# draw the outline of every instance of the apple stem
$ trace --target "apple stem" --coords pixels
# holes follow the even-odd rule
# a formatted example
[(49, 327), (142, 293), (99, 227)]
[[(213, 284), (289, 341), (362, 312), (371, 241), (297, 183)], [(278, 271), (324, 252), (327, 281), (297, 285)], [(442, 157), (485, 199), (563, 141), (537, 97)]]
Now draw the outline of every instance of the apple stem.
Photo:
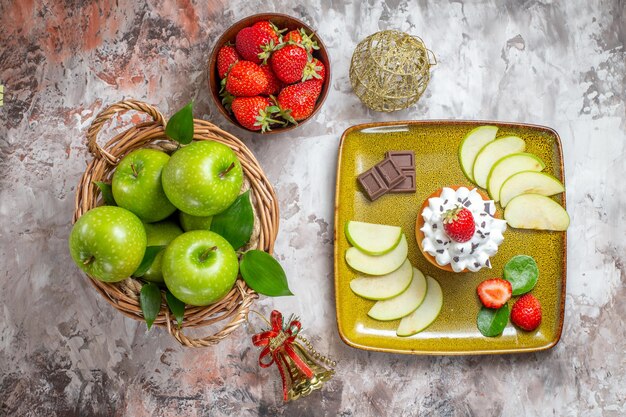
[(94, 257), (92, 254), (91, 256), (83, 261), (83, 265), (85, 265), (85, 266), (89, 264), (94, 261)]
[(131, 165), (130, 165), (134, 175), (136, 178), (138, 175), (138, 173), (134, 164), (135, 163), (131, 163)]
[(204, 262), (207, 259), (211, 252), (213, 252), (217, 250), (217, 246), (212, 246), (214, 247), (209, 248), (201, 254), (199, 258), (200, 262)]
[(220, 176), (218, 177), (222, 178), (228, 174), (235, 166), (235, 162), (232, 162), (229, 167), (218, 175)]

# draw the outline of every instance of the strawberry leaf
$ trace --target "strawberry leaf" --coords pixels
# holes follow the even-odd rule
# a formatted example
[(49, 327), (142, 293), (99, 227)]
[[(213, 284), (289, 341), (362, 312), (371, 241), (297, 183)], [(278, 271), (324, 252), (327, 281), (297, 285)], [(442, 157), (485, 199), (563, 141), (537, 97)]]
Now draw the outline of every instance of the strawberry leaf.
[(147, 283), (142, 286), (140, 294), (140, 304), (143, 316), (149, 331), (160, 310), (161, 302), (161, 291), (157, 285), (153, 283)]
[(167, 136), (173, 140), (178, 142), (181, 144), (189, 144), (193, 140), (194, 132), (193, 109), (193, 101), (190, 101), (189, 103), (171, 117), (166, 126), (165, 132)]

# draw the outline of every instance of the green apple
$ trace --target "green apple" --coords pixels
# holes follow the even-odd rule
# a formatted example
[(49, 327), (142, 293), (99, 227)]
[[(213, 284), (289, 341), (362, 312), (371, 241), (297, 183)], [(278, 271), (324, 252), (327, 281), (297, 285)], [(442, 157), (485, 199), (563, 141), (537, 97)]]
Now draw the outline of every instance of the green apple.
[(513, 175), (506, 180), (503, 184), (500, 191), (501, 204), (504, 208), (515, 197), (522, 194), (539, 194), (545, 196), (550, 196), (561, 193), (565, 191), (563, 184), (556, 178), (546, 173), (530, 171), (524, 171)]
[(184, 233), (173, 240), (166, 248), (162, 260), (162, 272), (166, 286), (175, 297), (187, 304), (198, 306), (204, 306), (215, 302), (224, 297), (232, 287), (237, 277), (239, 268), (237, 255), (230, 244), (222, 237), (214, 232), (203, 230), (197, 230)]
[(164, 166), (168, 163), (170, 157), (164, 152), (152, 149), (138, 149), (125, 156), (117, 166), (112, 179), (112, 193), (117, 205), (132, 212), (145, 222), (153, 222), (162, 220), (172, 214), (176, 209), (166, 196), (161, 183), (161, 177)]
[(402, 233), (401, 227), (353, 221), (348, 221), (345, 226), (345, 233), (348, 240), (351, 244), (359, 249), (363, 252), (370, 255), (381, 255), (391, 251), (399, 244)]
[(425, 298), (427, 291), (427, 281), (423, 274), (418, 270), (414, 268), (413, 273), (413, 278), (410, 285), (404, 292), (393, 298), (387, 300), (379, 301), (369, 310), (368, 315), (375, 320), (386, 321), (395, 320), (411, 314), (414, 310), (418, 308)]
[(367, 254), (361, 251), (357, 247), (352, 247), (346, 250), (345, 257), (346, 261), (350, 267), (360, 272), (371, 275), (385, 275), (390, 273), (401, 267), (404, 262), (407, 258), (408, 250), (408, 244), (405, 236), (403, 233), (400, 243), (392, 251), (385, 254), (376, 256)]
[(356, 294), (367, 299), (376, 300), (384, 300), (395, 297), (406, 290), (410, 284), (413, 277), (413, 268), (408, 258), (399, 269), (386, 275), (372, 277), (370, 276), (360, 276), (350, 281), (350, 288)]
[(511, 176), (519, 172), (526, 171), (534, 171), (538, 172), (544, 169), (545, 165), (541, 159), (534, 155), (529, 153), (516, 153), (504, 157), (497, 161), (493, 166), (487, 178), (487, 187), (490, 197), (497, 203), (500, 199), (500, 190), (503, 183)]
[(474, 178), (472, 172), (475, 159), (480, 150), (487, 144), (491, 142), (495, 139), (498, 129), (496, 126), (479, 126), (468, 133), (461, 142), (458, 153), (460, 165), (463, 172), (468, 179), (473, 182)]
[(510, 154), (523, 152), (526, 146), (524, 140), (516, 136), (506, 136), (495, 140), (485, 145), (480, 151), (476, 157), (473, 167), (473, 175), (475, 183), (482, 188), (487, 188), (487, 179), (493, 165), (502, 158)]
[(184, 231), (201, 230), (210, 230), (211, 225), (213, 216), (193, 216), (189, 214), (185, 213), (181, 211), (179, 216), (179, 220), (182, 227)]
[(180, 149), (173, 154), (163, 171), (162, 182), (165, 193), (170, 201), (181, 211), (194, 216), (211, 216), (222, 212), (232, 204), (239, 194), (243, 179), (243, 170), (236, 154), (227, 146), (217, 142), (201, 140), (193, 143)]
[[(162, 221), (164, 222), (150, 223), (144, 223), (147, 239), (147, 246), (167, 246), (170, 242), (183, 233), (179, 226), (173, 222), (169, 221)], [(144, 279), (148, 281), (160, 283), (164, 282), (161, 267), (164, 248), (155, 257), (151, 265), (142, 277)]]
[(102, 206), (90, 210), (81, 216), (74, 225), (69, 236), (69, 247), (71, 256), (78, 267), (92, 277), (105, 282), (116, 282), (126, 279), (137, 269), (143, 258), (147, 243), (146, 234), (142, 223), (137, 216), (124, 208), (113, 206)]
[(443, 305), (443, 292), (438, 282), (428, 275), (427, 280), (427, 285), (428, 289), (425, 298), (419, 307), (409, 315), (404, 317), (401, 321), (396, 331), (396, 334), (403, 337), (410, 336), (422, 331), (432, 323), (439, 315)]
[(564, 231), (568, 228), (570, 221), (569, 217), (564, 208), (555, 201), (545, 196), (537, 194), (523, 194), (514, 198), (508, 203), (504, 213), (504, 217), (509, 226), (516, 228), (541, 230)]

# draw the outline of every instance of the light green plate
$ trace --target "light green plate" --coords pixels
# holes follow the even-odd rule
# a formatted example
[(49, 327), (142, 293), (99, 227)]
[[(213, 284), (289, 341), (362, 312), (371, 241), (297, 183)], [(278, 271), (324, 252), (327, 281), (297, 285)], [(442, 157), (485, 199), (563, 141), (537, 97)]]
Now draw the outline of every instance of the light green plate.
[[(509, 123), (474, 121), (416, 121), (366, 124), (349, 128), (343, 135), (340, 146), (337, 173), (335, 208), (335, 299), (339, 334), (346, 344), (357, 348), (400, 353), (448, 355), (465, 354), (490, 354), (537, 351), (551, 348), (559, 341), (563, 324), (566, 275), (566, 233), (525, 230), (507, 228), (505, 239), (496, 255), (491, 258), (493, 269), (457, 274), (440, 270), (428, 262), (420, 252), (415, 239), (415, 220), (422, 202), (434, 191), (448, 185), (474, 186), (463, 176), (456, 153), (461, 140), (472, 129), (483, 124), (498, 125), (498, 136), (517, 135), (526, 140), (527, 152), (534, 153), (546, 163), (545, 171), (564, 181), (561, 143), (557, 132), (547, 127)], [(345, 263), (344, 256), (349, 244), (343, 232), (345, 222), (350, 220), (397, 225), (402, 227), (409, 243), (409, 258), (413, 265), (440, 283), (444, 294), (443, 309), (434, 323), (421, 333), (407, 338), (398, 337), (394, 332), (400, 321), (380, 322), (367, 317), (367, 312), (374, 303), (357, 296), (350, 290), (349, 283), (357, 274)], [(481, 305), (475, 293), (477, 285), (485, 279), (502, 276), (503, 267), (509, 259), (518, 254), (530, 255), (536, 260), (540, 273), (539, 280), (532, 292), (542, 304), (543, 318), (540, 327), (532, 333), (519, 330), (509, 322), (501, 336), (493, 338), (482, 337), (476, 326), (476, 317)], [(388, 150), (414, 150), (416, 166), (416, 192), (412, 194), (388, 194), (371, 203), (360, 190), (356, 180), (357, 176), (382, 160)], [(565, 194), (554, 197), (565, 207)], [(501, 207), (497, 204), (498, 212), (502, 215)], [(508, 303), (511, 308), (516, 297)]]

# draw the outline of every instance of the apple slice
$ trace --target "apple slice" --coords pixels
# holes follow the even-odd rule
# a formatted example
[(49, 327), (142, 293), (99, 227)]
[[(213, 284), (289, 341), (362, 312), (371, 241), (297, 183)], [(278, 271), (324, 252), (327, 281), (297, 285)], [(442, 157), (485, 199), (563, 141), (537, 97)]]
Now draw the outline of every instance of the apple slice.
[(504, 213), (504, 217), (509, 226), (516, 228), (541, 230), (564, 231), (568, 228), (570, 221), (569, 216), (563, 207), (553, 200), (548, 197), (537, 194), (522, 194), (512, 199), (508, 204)]
[(405, 291), (411, 283), (413, 276), (413, 267), (407, 258), (400, 268), (386, 275), (374, 277), (365, 277), (361, 276), (354, 279), (350, 282), (350, 287), (354, 293), (367, 299), (376, 300), (385, 300), (396, 296)]
[(402, 319), (396, 331), (396, 334), (403, 337), (410, 336), (420, 332), (430, 325), (438, 316), (442, 308), (443, 302), (443, 295), (442, 290), (438, 282), (428, 275), (427, 280), (427, 285), (428, 289), (425, 298), (419, 307), (409, 315)]
[(420, 306), (424, 300), (427, 292), (427, 281), (423, 274), (418, 270), (413, 267), (413, 278), (408, 288), (403, 292), (397, 296), (387, 300), (379, 301), (369, 310), (368, 315), (372, 318), (381, 321), (389, 321), (399, 319), (410, 314)]
[(493, 166), (487, 178), (487, 187), (490, 197), (497, 203), (500, 197), (500, 190), (503, 183), (511, 176), (519, 172), (526, 171), (534, 171), (538, 172), (544, 169), (545, 165), (541, 159), (534, 155), (529, 153), (516, 153), (504, 157), (497, 161)]
[(408, 249), (407, 240), (403, 233), (399, 244), (391, 251), (383, 255), (376, 256), (367, 254), (354, 247), (347, 249), (345, 255), (346, 261), (350, 267), (360, 272), (371, 275), (386, 275), (396, 270), (403, 264), (407, 257)]
[(464, 174), (470, 181), (475, 181), (472, 172), (475, 159), (480, 150), (487, 144), (495, 139), (498, 129), (496, 126), (479, 126), (468, 133), (462, 141), (459, 147), (458, 155), (461, 168)]
[(557, 179), (551, 175), (542, 172), (524, 171), (513, 175), (506, 180), (502, 185), (500, 193), (501, 206), (504, 208), (515, 197), (522, 194), (539, 194), (545, 196), (551, 196), (565, 191), (563, 184)]
[(345, 226), (345, 233), (348, 240), (351, 244), (359, 249), (363, 252), (370, 255), (381, 255), (389, 252), (395, 248), (400, 242), (402, 231), (401, 227), (353, 221), (348, 221)]
[(519, 153), (525, 151), (525, 142), (520, 138), (516, 136), (507, 136), (495, 140), (485, 145), (479, 152), (474, 162), (473, 169), (474, 182), (482, 188), (486, 188), (487, 184), (487, 179), (492, 167), (497, 161), (506, 156), (515, 153)]

